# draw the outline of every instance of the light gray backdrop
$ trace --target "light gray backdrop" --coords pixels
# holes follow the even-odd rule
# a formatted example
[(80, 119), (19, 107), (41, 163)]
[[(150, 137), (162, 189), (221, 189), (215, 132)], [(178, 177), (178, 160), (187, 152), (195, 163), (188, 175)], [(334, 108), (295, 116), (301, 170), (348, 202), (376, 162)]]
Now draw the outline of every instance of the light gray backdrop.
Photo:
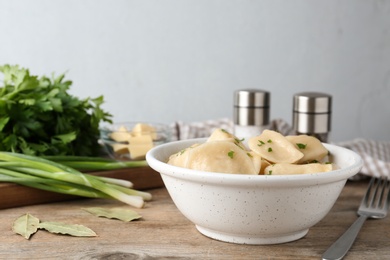
[(291, 123), (292, 97), (294, 93), (311, 90), (329, 93), (334, 96), (332, 141), (341, 141), (362, 138), (390, 141), (390, 1), (372, 0), (317, 1), (305, 0), (267, 0), (263, 1), (205, 0), (143, 0), (0, 0), (0, 64), (18, 64), (31, 70), (32, 74), (43, 75), (66, 73), (66, 78), (73, 81), (71, 92), (80, 97), (104, 95), (106, 100), (104, 108), (113, 114), (115, 121), (155, 121), (170, 123), (178, 120), (186, 122), (232, 117), (233, 91), (242, 88), (259, 88), (272, 92), (271, 115), (272, 119), (281, 118)]

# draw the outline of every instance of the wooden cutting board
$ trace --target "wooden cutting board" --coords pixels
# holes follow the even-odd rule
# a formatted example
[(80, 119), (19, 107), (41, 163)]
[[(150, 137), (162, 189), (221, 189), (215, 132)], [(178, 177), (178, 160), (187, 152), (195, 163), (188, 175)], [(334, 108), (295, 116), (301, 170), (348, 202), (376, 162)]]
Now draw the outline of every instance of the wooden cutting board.
[[(40, 204), (61, 201), (76, 199), (80, 197), (50, 192), (32, 188), (10, 183), (0, 183), (0, 209), (10, 208), (15, 207)], [(164, 184), (159, 173), (158, 173), (149, 167), (138, 167), (136, 168), (132, 168), (110, 171), (94, 172), (90, 174), (127, 180), (131, 181), (134, 185), (134, 189), (143, 190), (163, 187)]]

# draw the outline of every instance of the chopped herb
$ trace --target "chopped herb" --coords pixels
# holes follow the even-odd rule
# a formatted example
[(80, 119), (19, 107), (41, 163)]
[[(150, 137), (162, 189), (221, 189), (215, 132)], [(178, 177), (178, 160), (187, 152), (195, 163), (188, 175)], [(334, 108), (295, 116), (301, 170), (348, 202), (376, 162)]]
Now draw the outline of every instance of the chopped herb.
[(268, 175), (272, 175), (272, 171), (271, 169), (268, 173)]
[(228, 155), (232, 160), (234, 156), (234, 151), (230, 151), (229, 150)]
[(222, 132), (230, 134), (227, 130), (223, 129), (221, 129)]
[(235, 138), (234, 140), (236, 141), (234, 142), (238, 147), (243, 148), (239, 145), (243, 142), (244, 138), (240, 140), (241, 139)]
[(307, 145), (308, 144), (296, 143), (296, 145), (297, 145), (299, 149), (305, 149)]
[(333, 164), (330, 162), (325, 162), (325, 164)]
[(248, 157), (252, 157), (251, 158), (253, 157), (252, 154), (248, 153), (247, 152)]
[(308, 163), (318, 163), (320, 161), (314, 160), (311, 161), (311, 162)]
[(257, 141), (259, 142), (258, 146), (261, 146), (265, 144), (263, 141), (259, 140)]
[(268, 149), (268, 152), (272, 152), (272, 148), (270, 146)]
[(270, 139), (266, 142), (271, 143), (272, 143), (272, 140)]

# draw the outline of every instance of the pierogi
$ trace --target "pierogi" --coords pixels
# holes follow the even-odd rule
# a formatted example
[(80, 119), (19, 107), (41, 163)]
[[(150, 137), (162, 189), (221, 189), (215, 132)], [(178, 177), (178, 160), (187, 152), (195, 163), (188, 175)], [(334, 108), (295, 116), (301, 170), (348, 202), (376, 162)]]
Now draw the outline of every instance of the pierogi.
[(202, 171), (235, 174), (256, 174), (277, 175), (306, 174), (330, 171), (334, 169), (334, 165), (326, 161), (328, 157), (328, 151), (322, 143), (314, 137), (305, 135), (285, 136), (275, 131), (269, 130), (265, 130), (258, 136), (250, 138), (248, 142), (249, 149), (247, 149), (237, 137), (225, 130), (221, 129), (215, 129), (206, 142), (193, 145), (174, 154), (169, 157), (168, 164), (181, 167)]

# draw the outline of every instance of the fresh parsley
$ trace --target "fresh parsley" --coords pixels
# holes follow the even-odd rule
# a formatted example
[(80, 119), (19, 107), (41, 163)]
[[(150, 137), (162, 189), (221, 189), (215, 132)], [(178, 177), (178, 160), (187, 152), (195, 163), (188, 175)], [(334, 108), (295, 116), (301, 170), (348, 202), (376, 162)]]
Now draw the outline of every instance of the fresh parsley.
[(29, 70), (15, 65), (2, 65), (0, 71), (3, 75), (3, 86), (0, 86), (0, 151), (18, 152), (31, 155), (74, 155), (93, 156), (98, 154), (100, 150), (98, 139), (100, 134), (99, 125), (101, 121), (111, 122), (111, 115), (102, 109), (103, 97), (80, 99), (67, 93), (73, 82), (64, 79), (65, 75), (49, 78), (45, 76), (40, 77), (30, 74)]

